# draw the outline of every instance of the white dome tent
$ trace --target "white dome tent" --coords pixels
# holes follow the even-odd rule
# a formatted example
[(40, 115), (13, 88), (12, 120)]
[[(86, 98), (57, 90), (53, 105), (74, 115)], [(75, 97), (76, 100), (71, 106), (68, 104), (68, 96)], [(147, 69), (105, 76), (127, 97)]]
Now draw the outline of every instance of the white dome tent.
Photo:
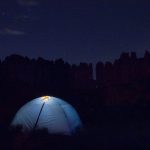
[(77, 129), (82, 127), (82, 124), (80, 119), (76, 111), (71, 105), (64, 101), (58, 98), (53, 97), (49, 96), (43, 96), (45, 97), (40, 97), (33, 100), (24, 105), (16, 114), (13, 120), (11, 125), (14, 126), (16, 126), (21, 125), (24, 132), (30, 132), (36, 129), (40, 129), (45, 128), (47, 129), (49, 133), (56, 134), (63, 134), (70, 135), (76, 132)]

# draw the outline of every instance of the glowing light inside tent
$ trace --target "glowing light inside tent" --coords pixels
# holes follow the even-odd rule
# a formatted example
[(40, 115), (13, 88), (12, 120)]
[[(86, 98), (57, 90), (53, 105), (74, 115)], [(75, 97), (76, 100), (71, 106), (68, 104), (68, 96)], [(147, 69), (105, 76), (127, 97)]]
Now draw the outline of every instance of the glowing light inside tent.
[(48, 96), (43, 96), (41, 99), (45, 102), (46, 102), (51, 98)]

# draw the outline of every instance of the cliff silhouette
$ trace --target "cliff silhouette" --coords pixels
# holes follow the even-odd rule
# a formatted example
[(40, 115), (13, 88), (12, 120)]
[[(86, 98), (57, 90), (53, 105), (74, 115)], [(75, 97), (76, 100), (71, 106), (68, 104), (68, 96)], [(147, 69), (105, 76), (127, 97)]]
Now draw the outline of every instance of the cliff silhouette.
[(74, 64), (72, 65), (66, 62), (62, 59), (58, 59), (54, 61), (46, 60), (42, 58), (34, 59), (29, 59), (29, 58), (14, 54), (7, 57), (2, 61), (0, 61), (0, 90), (1, 88), (0, 96), (1, 106), (0, 104), (1, 117), (8, 123), (13, 116), (20, 107), (28, 101), (34, 98), (39, 97), (45, 95), (50, 95), (54, 96), (59, 97), (66, 100), (76, 107), (81, 115), (85, 120), (93, 120), (93, 114), (98, 113), (99, 115), (99, 107), (109, 105), (135, 105), (148, 106), (150, 103), (150, 54), (147, 50), (142, 58), (137, 58), (136, 53), (122, 53), (119, 59), (116, 59), (113, 63), (109, 62), (104, 63), (99, 61), (96, 65), (96, 79), (93, 78), (93, 73), (94, 69), (92, 64), (82, 63), (78, 65)]

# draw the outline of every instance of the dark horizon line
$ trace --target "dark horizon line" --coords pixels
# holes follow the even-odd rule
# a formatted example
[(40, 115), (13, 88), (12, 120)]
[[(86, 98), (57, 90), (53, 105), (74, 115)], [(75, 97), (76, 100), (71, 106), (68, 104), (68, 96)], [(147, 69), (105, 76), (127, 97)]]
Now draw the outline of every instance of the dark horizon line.
[(39, 59), (41, 59), (45, 61), (54, 62), (59, 61), (57, 60), (61, 60), (65, 63), (72, 65), (79, 65), (83, 63), (90, 64), (95, 65), (93, 64), (98, 64), (100, 62), (104, 64), (109, 63), (110, 63), (114, 64), (116, 60), (120, 59), (123, 55), (125, 55), (129, 57), (132, 57), (132, 55), (135, 55), (136, 59), (140, 59), (145, 57), (144, 56), (147, 54), (150, 54), (150, 50), (145, 50), (144, 55), (140, 57), (137, 56), (137, 52), (134, 51), (128, 52), (123, 51), (120, 55), (120, 57), (118, 58), (114, 58), (114, 60), (108, 60), (104, 61), (100, 60), (94, 63), (93, 62), (89, 62), (81, 61), (78, 63), (72, 63), (68, 61), (64, 60), (64, 58), (60, 57), (61, 58), (49, 59), (42, 57), (38, 56), (36, 57), (32, 57), (20, 54), (14, 53), (11, 54), (4, 57), (5, 58), (0, 58), (0, 62), (2, 63), (3, 62), (9, 57), (13, 56), (17, 56), (31, 60), (36, 61)]

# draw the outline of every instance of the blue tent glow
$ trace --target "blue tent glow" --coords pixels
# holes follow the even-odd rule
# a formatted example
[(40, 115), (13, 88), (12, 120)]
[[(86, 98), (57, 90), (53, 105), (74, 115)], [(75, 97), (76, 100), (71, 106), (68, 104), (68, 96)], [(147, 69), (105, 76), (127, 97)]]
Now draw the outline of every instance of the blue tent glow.
[(36, 129), (40, 129), (45, 128), (47, 129), (49, 133), (60, 134), (66, 134), (70, 135), (74, 133), (76, 130), (77, 129), (82, 127), (82, 124), (80, 119), (76, 111), (71, 105), (64, 101), (58, 98), (47, 96), (43, 96), (45, 97), (40, 97), (33, 100), (24, 105), (16, 114), (13, 120), (11, 125), (14, 126), (20, 125), (22, 126), (22, 130), (26, 132), (30, 132)]

